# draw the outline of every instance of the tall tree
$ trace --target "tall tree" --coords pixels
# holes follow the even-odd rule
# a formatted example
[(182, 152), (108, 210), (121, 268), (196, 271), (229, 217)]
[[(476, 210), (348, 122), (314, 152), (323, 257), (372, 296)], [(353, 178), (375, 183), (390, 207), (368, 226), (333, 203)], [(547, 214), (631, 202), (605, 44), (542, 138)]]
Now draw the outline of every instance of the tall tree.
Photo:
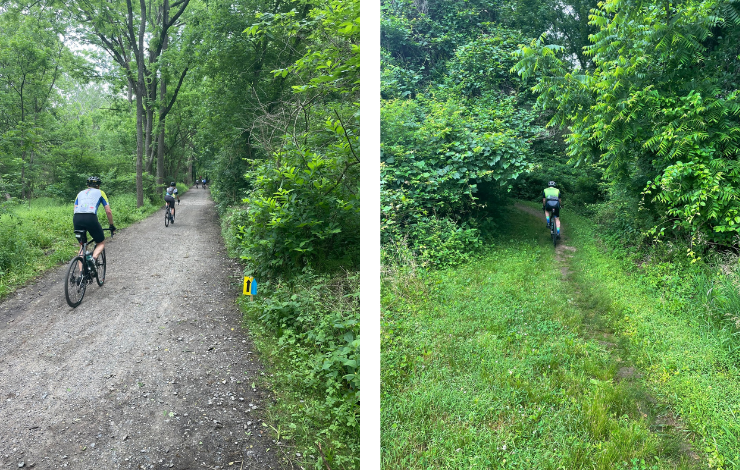
[(30, 197), (35, 190), (34, 164), (40, 150), (45, 144), (45, 121), (49, 118), (57, 98), (57, 83), (63, 74), (72, 72), (75, 66), (73, 56), (60, 39), (64, 29), (49, 12), (42, 10), (25, 11), (12, 6), (0, 16), (0, 129), (3, 147), (7, 156), (0, 161), (0, 174), (18, 171), (21, 197)]
[[(137, 197), (137, 205), (143, 205), (143, 181), (144, 155), (151, 156), (154, 108), (157, 94), (157, 77), (160, 72), (158, 60), (169, 41), (170, 29), (179, 25), (178, 21), (188, 7), (190, 0), (177, 0), (171, 6), (167, 0), (157, 3), (140, 0), (137, 10), (133, 7), (132, 0), (126, 0), (124, 4), (120, 0), (103, 3), (94, 3), (88, 0), (79, 0), (68, 3), (68, 7), (83, 27), (80, 31), (81, 37), (91, 44), (103, 48), (122, 70), (136, 98), (137, 130), (136, 177)], [(187, 67), (180, 72), (180, 84), (187, 72)], [(175, 102), (179, 90), (179, 86), (171, 98), (171, 103)], [(133, 71), (132, 60), (137, 70)], [(175, 10), (174, 14), (170, 14), (171, 9)]]

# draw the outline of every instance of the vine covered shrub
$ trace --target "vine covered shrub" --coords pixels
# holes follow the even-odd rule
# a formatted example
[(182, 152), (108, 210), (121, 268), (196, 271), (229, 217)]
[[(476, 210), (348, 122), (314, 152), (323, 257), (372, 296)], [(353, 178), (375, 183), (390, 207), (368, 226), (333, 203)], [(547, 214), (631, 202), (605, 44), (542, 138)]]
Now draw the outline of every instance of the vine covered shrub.
[[(443, 264), (465, 259), (466, 253), (478, 245), (478, 232), (459, 223), (480, 206), (478, 199), (479, 185), (493, 182), (504, 189), (521, 174), (529, 170), (530, 149), (528, 141), (537, 130), (529, 126), (533, 118), (531, 112), (516, 107), (516, 99), (490, 94), (476, 100), (466, 100), (455, 94), (440, 93), (429, 96), (420, 96), (415, 100), (393, 100), (385, 102), (381, 109), (381, 238), (383, 243), (399, 242), (403, 238), (410, 249), (420, 254), (433, 264)], [(432, 247), (429, 243), (434, 239), (434, 244), (443, 243), (445, 247)]]
[[(443, 55), (446, 61), (435, 66), (438, 76), (426, 89), (422, 89), (423, 73), (396, 55), (386, 53), (381, 63), (383, 79), (381, 114), (381, 242), (393, 252), (400, 246), (411, 251), (423, 265), (442, 266), (466, 261), (482, 243), (482, 233), (476, 221), (484, 208), (491, 209), (490, 201), (511, 190), (515, 181), (532, 169), (533, 143), (542, 133), (536, 122), (539, 113), (531, 108), (533, 99), (524, 80), (508, 72), (516, 62), (513, 53), (525, 39), (519, 32), (491, 23), (478, 23), (473, 29), (481, 32), (454, 38), (455, 47)], [(389, 43), (400, 40), (392, 34), (400, 30), (384, 23), (384, 40)], [(470, 3), (459, 12), (460, 21), (469, 11)]]
[(344, 135), (345, 130), (338, 121), (328, 120), (323, 133), (316, 133), (326, 144), (322, 151), (308, 150), (321, 146), (296, 147), (291, 139), (287, 139), (276, 160), (257, 161), (247, 175), (252, 183), (252, 188), (244, 202), (247, 206), (247, 223), (238, 227), (242, 248), (241, 257), (249, 263), (249, 269), (258, 276), (271, 277), (300, 271), (307, 266), (319, 267), (332, 265), (338, 260), (347, 261), (350, 266), (359, 260), (359, 158), (355, 155), (352, 144), (357, 145), (358, 138), (352, 135), (351, 144), (346, 143)]
[(550, 124), (567, 130), (568, 154), (576, 160), (597, 163), (606, 169), (604, 175), (614, 184), (628, 187), (645, 210), (652, 213), (655, 223), (644, 232), (652, 238), (689, 238), (689, 253), (693, 258), (696, 248), (735, 244), (740, 230), (740, 94), (737, 88), (738, 69), (729, 65), (737, 61), (737, 45), (740, 40), (740, 16), (735, 3), (712, 0), (697, 0), (676, 6), (654, 1), (634, 4), (620, 0), (607, 0), (591, 11), (590, 24), (598, 28), (587, 51), (595, 67), (591, 70), (572, 70), (568, 60), (559, 56), (562, 47), (547, 43), (544, 35), (517, 52), (521, 59), (514, 68), (522, 77), (537, 76), (538, 104), (554, 113)]

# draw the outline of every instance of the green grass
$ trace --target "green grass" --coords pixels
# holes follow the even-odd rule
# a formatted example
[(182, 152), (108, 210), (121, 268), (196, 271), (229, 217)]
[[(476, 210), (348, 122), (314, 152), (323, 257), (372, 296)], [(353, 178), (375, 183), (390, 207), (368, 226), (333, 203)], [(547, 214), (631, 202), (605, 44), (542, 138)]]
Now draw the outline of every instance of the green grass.
[[(726, 275), (705, 267), (692, 269), (684, 264), (653, 263), (637, 269), (633, 261), (616, 256), (620, 253), (606, 251), (593, 243), (580, 243), (574, 262), (577, 281), (580, 285), (588, 285), (593, 293), (609, 304), (610, 320), (631, 355), (632, 362), (644, 373), (644, 383), (654, 397), (667, 405), (682, 420), (693, 435), (697, 452), (705, 454), (706, 464), (712, 468), (740, 468), (740, 384), (737, 379), (740, 374), (740, 344), (735, 324), (725, 320), (737, 317), (739, 304), (737, 300), (738, 287), (736, 274)], [(572, 224), (583, 240), (593, 239), (593, 227), (584, 219), (574, 218)], [(714, 305), (712, 292), (726, 302)]]
[[(24, 202), (20, 204), (4, 205), (0, 214), (0, 297), (1, 299), (46, 271), (70, 260), (78, 250), (72, 227), (73, 207), (72, 202), (62, 202), (44, 198)], [(117, 228), (122, 228), (146, 217), (160, 208), (149, 203), (137, 209), (135, 195), (130, 194), (109, 197)], [(109, 224), (104, 212), (101, 208), (98, 215), (104, 228)]]
[[(586, 219), (564, 218), (564, 228), (577, 249), (571, 261), (557, 261), (541, 220), (511, 209), (503, 217), (506, 230), (486, 254), (464, 266), (444, 271), (413, 271), (408, 268), (388, 268), (382, 282), (381, 339), (381, 456), (383, 468), (536, 468), (540, 469), (613, 468), (705, 468), (713, 459), (699, 438), (692, 445), (693, 423), (666, 394), (670, 387), (656, 379), (655, 368), (645, 367), (648, 356), (655, 360), (655, 345), (675, 336), (682, 351), (696, 350), (697, 357), (707, 357), (708, 349), (700, 331), (692, 333), (692, 325), (667, 317), (656, 317), (641, 309), (659, 304), (654, 291), (639, 289), (644, 282), (630, 277), (628, 264), (615, 262), (594, 243)], [(703, 384), (692, 382), (684, 397), (686, 404), (697, 398)], [(627, 299), (631, 316), (625, 320), (625, 309), (614, 299)], [(570, 266), (568, 281), (561, 277), (563, 262)], [(739, 402), (729, 396), (726, 405)]]

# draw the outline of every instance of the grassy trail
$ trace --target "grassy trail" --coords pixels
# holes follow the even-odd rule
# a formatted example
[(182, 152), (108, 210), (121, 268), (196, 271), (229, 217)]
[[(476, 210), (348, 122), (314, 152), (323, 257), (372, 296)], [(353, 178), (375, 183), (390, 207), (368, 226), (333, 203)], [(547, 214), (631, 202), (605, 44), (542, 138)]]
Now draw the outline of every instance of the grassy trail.
[(736, 359), (726, 346), (727, 333), (676, 307), (623, 260), (616, 259), (600, 247), (589, 221), (573, 215), (563, 217), (563, 243), (553, 251), (541, 212), (534, 205), (508, 209), (501, 226), (506, 228), (488, 254), (476, 261), (455, 269), (417, 274), (401, 271), (386, 274), (383, 280), (381, 386), (382, 460), (384, 468), (597, 468), (602, 469), (733, 468), (737, 458), (740, 428), (734, 416), (739, 406)]

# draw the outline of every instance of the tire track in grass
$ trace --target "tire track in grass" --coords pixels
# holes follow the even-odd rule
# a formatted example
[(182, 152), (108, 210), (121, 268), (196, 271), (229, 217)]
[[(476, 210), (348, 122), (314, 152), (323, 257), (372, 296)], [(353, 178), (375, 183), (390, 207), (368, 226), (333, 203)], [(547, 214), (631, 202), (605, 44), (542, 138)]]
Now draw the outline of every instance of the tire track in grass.
[[(649, 430), (660, 437), (668, 454), (676, 457), (680, 468), (697, 468), (701, 460), (688, 438), (692, 437), (685, 424), (671, 409), (654, 398), (649, 392), (643, 381), (643, 373), (634, 366), (629, 359), (630, 354), (625, 342), (620, 339), (610, 325), (611, 319), (614, 315), (610, 301), (599, 297), (597, 292), (579, 283), (571, 261), (578, 248), (568, 244), (570, 239), (566, 234), (566, 228), (561, 220), (561, 242), (555, 248), (555, 265), (572, 296), (574, 305), (584, 315), (578, 332), (585, 338), (594, 340), (608, 352), (612, 362), (610, 369), (613, 375), (611, 386), (621, 397), (633, 403), (633, 412), (628, 414), (631, 419), (643, 420), (647, 421)], [(515, 208), (539, 219), (544, 219), (544, 213), (536, 208), (517, 202)]]

